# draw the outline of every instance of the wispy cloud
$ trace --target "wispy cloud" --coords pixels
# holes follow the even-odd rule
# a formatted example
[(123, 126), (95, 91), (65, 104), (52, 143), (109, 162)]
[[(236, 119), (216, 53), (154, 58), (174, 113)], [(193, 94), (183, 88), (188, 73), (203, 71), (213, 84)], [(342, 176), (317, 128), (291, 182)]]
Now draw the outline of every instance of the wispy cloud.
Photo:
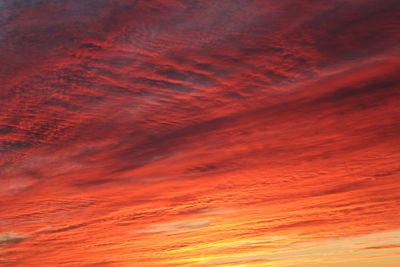
[[(123, 0), (38, 1), (5, 0), (0, 3), (0, 242), (5, 253), (18, 266), (98, 265), (154, 267), (191, 266), (353, 266), (356, 261), (366, 267), (389, 266), (399, 262), (397, 251), (400, 207), (397, 202), (400, 198), (399, 99), (398, 0), (280, 1), (234, 0), (206, 1), (168, 0), (139, 1)], [(35, 243), (21, 241), (35, 235)]]
[(30, 237), (28, 236), (24, 236), (17, 234), (19, 233), (13, 232), (2, 232), (4, 233), (0, 233), (0, 245), (5, 245), (9, 244), (18, 243)]

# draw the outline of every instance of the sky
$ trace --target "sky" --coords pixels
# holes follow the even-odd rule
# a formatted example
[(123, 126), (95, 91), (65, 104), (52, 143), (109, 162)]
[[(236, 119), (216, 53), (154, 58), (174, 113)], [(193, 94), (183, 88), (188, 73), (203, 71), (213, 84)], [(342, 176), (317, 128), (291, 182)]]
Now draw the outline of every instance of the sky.
[(0, 9), (0, 266), (22, 266), (247, 267), (400, 267), (400, 7), (398, 0), (217, 0), (1, 0)]

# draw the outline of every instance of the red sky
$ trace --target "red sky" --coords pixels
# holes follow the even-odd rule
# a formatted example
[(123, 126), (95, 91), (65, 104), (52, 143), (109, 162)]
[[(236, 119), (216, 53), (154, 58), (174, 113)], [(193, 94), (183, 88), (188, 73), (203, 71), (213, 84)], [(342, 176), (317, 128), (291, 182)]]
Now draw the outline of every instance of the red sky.
[(228, 267), (400, 267), (400, 49), (400, 6), (397, 0), (345, 0), (325, 1), (303, 0), (226, 0), (212, 1), (180, 0), (1, 0), (0, 8), (0, 266), (43, 266)]

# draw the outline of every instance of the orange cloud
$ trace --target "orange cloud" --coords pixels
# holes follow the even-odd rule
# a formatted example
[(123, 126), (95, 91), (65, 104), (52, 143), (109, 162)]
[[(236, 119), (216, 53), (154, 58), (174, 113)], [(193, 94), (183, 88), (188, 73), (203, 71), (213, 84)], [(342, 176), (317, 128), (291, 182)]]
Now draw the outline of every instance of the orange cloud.
[(0, 266), (138, 266), (142, 267), (203, 266), (255, 267), (336, 266), (395, 266), (399, 261), (399, 188), (400, 132), (398, 27), (395, 1), (338, 1), (330, 3), (316, 3), (308, 1), (105, 1), (83, 0), (58, 2), (46, 1), (6, 1), (0, 5), (0, 141), (0, 246)]

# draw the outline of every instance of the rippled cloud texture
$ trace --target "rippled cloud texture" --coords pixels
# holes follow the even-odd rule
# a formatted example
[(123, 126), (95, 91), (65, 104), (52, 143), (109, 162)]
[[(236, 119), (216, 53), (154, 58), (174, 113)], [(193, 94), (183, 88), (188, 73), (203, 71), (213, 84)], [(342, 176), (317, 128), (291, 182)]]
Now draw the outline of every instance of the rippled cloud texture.
[(188, 266), (201, 267), (310, 267), (333, 266), (400, 267), (400, 35), (400, 6), (397, 0), (346, 0), (324, 1), (302, 0), (227, 0), (211, 1), (181, 0), (1, 0), (0, 8), (0, 266), (123, 266), (156, 267)]

